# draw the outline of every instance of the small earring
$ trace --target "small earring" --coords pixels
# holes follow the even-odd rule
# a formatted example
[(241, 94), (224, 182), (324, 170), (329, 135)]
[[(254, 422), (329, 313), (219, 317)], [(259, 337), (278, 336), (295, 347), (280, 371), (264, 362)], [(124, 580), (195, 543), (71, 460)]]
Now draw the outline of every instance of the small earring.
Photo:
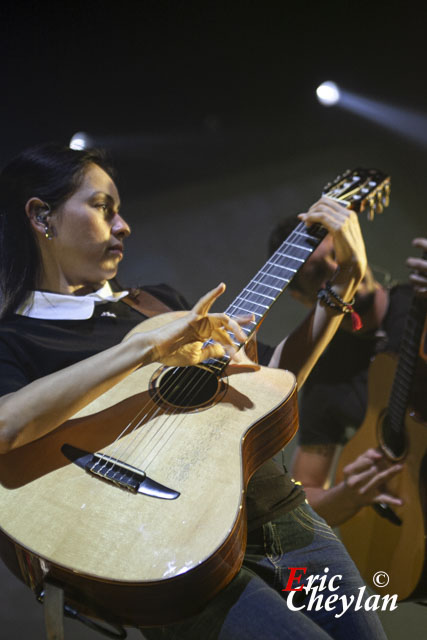
[(45, 238), (49, 240), (54, 237), (54, 233), (52, 229), (47, 221), (47, 219), (50, 214), (51, 210), (49, 204), (45, 203), (42, 208), (41, 206), (36, 216), (36, 220), (44, 225), (45, 234)]
[(45, 238), (49, 240), (51, 240), (54, 236), (54, 234), (52, 229), (46, 222), (45, 227)]

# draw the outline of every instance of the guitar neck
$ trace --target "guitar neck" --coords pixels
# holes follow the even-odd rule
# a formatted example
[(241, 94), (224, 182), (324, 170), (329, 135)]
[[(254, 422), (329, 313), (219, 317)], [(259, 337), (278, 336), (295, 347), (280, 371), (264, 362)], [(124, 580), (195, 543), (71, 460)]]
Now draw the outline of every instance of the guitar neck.
[[(308, 227), (300, 221), (292, 232), (224, 312), (232, 318), (252, 313), (255, 319), (242, 328), (248, 340), (257, 329), (274, 304), (310, 256), (327, 234), (327, 230), (317, 223)], [(358, 213), (368, 209), (370, 220), (376, 211), (381, 212), (388, 205), (390, 189), (390, 178), (376, 169), (358, 169), (347, 171), (325, 187), (322, 193), (348, 208), (352, 209)], [(204, 364), (220, 374), (228, 364), (228, 358), (224, 356), (221, 360), (211, 359)], [(237, 348), (244, 346), (234, 341)]]
[(419, 347), (426, 317), (427, 303), (426, 299), (414, 296), (406, 320), (400, 348), (398, 364), (393, 383), (388, 407), (387, 426), (384, 433), (384, 440), (386, 445), (397, 458), (401, 455), (405, 447), (405, 418), (406, 410), (410, 400), (411, 391), (417, 364)]
[[(315, 224), (308, 227), (301, 221), (281, 245), (228, 307), (224, 313), (233, 318), (253, 313), (254, 320), (242, 327), (248, 341), (260, 325), (273, 305), (327, 234), (327, 230), (319, 224)], [(229, 358), (225, 356), (220, 359), (208, 359), (204, 364), (219, 375), (224, 371), (229, 362)], [(230, 334), (238, 350), (245, 345), (235, 341), (233, 334)]]
[[(327, 230), (317, 223), (308, 227), (300, 221), (289, 236), (226, 310), (229, 316), (234, 317), (244, 314), (253, 314), (255, 319), (243, 329), (249, 338), (257, 329), (278, 298), (283, 292), (310, 256), (327, 234)], [(381, 212), (385, 206), (388, 206), (390, 189), (390, 178), (373, 169), (366, 170), (357, 169), (352, 172), (347, 171), (325, 187), (322, 194), (359, 213), (367, 207), (369, 211), (368, 217), (372, 220), (375, 210)]]
[(304, 223), (300, 222), (288, 237), (239, 294), (226, 310), (227, 315), (235, 317), (247, 314), (254, 314), (254, 320), (248, 325), (242, 328), (249, 338), (255, 332), (276, 301), (326, 235), (328, 230), (318, 224), (307, 227)]

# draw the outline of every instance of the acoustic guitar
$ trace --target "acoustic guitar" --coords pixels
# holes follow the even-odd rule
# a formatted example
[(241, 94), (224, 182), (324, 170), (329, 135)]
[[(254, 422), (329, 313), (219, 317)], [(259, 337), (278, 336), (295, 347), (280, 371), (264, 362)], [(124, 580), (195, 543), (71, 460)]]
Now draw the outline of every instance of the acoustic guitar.
[[(245, 492), (251, 474), (290, 440), (297, 429), (296, 382), (291, 372), (263, 367), (250, 373), (242, 365), (236, 375), (226, 375), (227, 359), (209, 360), (196, 367), (167, 367), (154, 364), (137, 370), (48, 435), (0, 457), (0, 553), (12, 571), (38, 593), (46, 580), (63, 586), (66, 601), (82, 611), (101, 618), (139, 626), (166, 624), (198, 611), (233, 578), (242, 564), (246, 539)], [(244, 329), (249, 341), (279, 295), (325, 236), (327, 231), (318, 225), (308, 228), (301, 222), (225, 311), (232, 317), (251, 312), (256, 320)], [(391, 180), (376, 170), (347, 171), (327, 187), (327, 195), (356, 210), (374, 212), (387, 203)], [(169, 313), (147, 319), (133, 331), (145, 331), (170, 321), (177, 314)], [(247, 356), (241, 350), (241, 365)]]
[[(402, 471), (382, 487), (384, 491), (402, 498), (403, 506), (392, 506), (381, 503), (365, 507), (339, 528), (341, 537), (366, 582), (376, 588), (372, 577), (379, 572), (386, 572), (388, 576), (387, 593), (398, 594), (398, 600), (419, 600), (427, 598), (427, 407), (426, 388), (427, 376), (426, 323), (427, 300), (414, 296), (405, 324), (399, 356), (387, 353), (377, 355), (370, 366), (368, 380), (368, 406), (363, 424), (355, 435), (343, 449), (337, 466), (337, 482), (343, 480), (343, 468), (369, 448), (378, 448), (389, 462), (399, 462), (404, 464)], [(386, 585), (387, 577), (380, 575), (379, 583)], [(377, 590), (382, 593), (382, 587), (378, 585)]]

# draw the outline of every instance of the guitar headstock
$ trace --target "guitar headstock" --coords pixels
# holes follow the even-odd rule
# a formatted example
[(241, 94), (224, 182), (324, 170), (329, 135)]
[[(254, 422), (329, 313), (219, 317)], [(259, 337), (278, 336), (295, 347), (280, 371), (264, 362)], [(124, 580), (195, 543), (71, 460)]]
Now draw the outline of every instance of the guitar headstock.
[(373, 220), (375, 213), (382, 213), (384, 207), (388, 206), (391, 186), (390, 176), (376, 169), (368, 169), (358, 168), (353, 170), (347, 170), (325, 186), (322, 193), (327, 196), (339, 201), (344, 205), (359, 213), (364, 211), (367, 207), (367, 215), (369, 220)]

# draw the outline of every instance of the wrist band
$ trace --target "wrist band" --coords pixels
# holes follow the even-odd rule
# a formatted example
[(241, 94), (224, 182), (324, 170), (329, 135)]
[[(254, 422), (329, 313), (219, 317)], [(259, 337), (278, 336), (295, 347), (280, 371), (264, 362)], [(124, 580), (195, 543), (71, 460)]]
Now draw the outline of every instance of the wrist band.
[(317, 297), (320, 301), (336, 311), (344, 314), (349, 313), (351, 314), (352, 326), (353, 331), (357, 331), (361, 329), (363, 325), (362, 321), (358, 313), (354, 310), (353, 306), (355, 301), (355, 297), (349, 302), (345, 302), (333, 289), (331, 284), (328, 280), (323, 288), (318, 291)]

